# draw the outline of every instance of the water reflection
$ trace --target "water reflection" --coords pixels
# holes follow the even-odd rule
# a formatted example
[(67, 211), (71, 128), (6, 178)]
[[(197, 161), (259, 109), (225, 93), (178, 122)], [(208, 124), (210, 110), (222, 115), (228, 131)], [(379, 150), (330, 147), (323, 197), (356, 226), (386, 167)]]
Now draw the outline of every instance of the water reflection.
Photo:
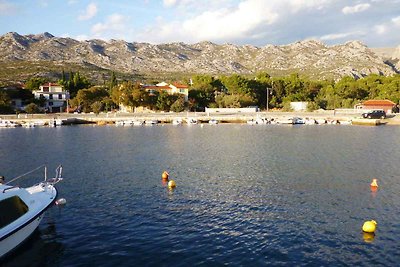
[(60, 263), (65, 248), (58, 235), (56, 229), (55, 221), (50, 219), (46, 222), (42, 222), (47, 218), (45, 217), (40, 225), (40, 227), (34, 231), (32, 235), (19, 247), (5, 258), (4, 262), (0, 262), (2, 267), (22, 267), (27, 266), (31, 267), (56, 266)]
[(363, 240), (367, 243), (371, 243), (373, 242), (375, 238), (375, 234), (373, 233), (369, 233), (363, 232)]

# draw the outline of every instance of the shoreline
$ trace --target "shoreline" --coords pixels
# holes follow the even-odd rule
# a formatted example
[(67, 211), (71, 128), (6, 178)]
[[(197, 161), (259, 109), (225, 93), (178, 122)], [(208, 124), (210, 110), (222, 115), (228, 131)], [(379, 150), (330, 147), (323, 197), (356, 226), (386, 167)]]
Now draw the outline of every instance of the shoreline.
[(92, 113), (81, 113), (77, 114), (65, 113), (41, 114), (0, 115), (0, 119), (13, 121), (20, 124), (40, 122), (49, 123), (55, 120), (62, 120), (64, 124), (68, 125), (73, 124), (97, 124), (99, 125), (114, 124), (118, 121), (131, 120), (138, 120), (142, 121), (151, 120), (156, 120), (161, 123), (169, 124), (176, 119), (180, 119), (184, 120), (188, 118), (196, 119), (200, 123), (207, 123), (209, 120), (214, 119), (222, 123), (245, 123), (250, 120), (254, 120), (258, 118), (269, 119), (282, 120), (295, 117), (329, 121), (346, 122), (352, 121), (354, 125), (400, 125), (400, 114), (391, 114), (385, 119), (380, 120), (368, 119), (363, 119), (359, 113), (347, 113), (347, 114), (330, 111), (318, 112), (275, 112), (262, 112), (242, 113), (238, 112), (230, 113), (214, 113), (196, 112), (164, 113), (160, 112), (154, 113), (123, 113), (115, 112), (101, 113), (97, 115)]

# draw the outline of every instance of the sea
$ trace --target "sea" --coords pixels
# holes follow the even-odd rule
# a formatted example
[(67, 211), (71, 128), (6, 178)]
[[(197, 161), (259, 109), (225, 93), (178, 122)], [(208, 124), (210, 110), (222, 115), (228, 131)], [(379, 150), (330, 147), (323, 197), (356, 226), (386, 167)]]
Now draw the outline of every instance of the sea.
[[(57, 184), (59, 198), (65, 198), (68, 203), (63, 206), (53, 206), (46, 213), (37, 231), (20, 247), (0, 263), (1, 266), (253, 266), (398, 266), (400, 259), (400, 163), (400, 126), (303, 125), (295, 126), (233, 124), (207, 125), (168, 125), (122, 127), (110, 126), (74, 126), (0, 129), (0, 174), (9, 180), (45, 164), (48, 170), (48, 178), (53, 177), (57, 166), (62, 163), (64, 180)], [(45, 173), (41, 170), (13, 183), (20, 186), (27, 186), (43, 179)], [(362, 233), (362, 224), (370, 219), (378, 222), (375, 234)], [(170, 190), (161, 176), (164, 171), (169, 172), (169, 179), (175, 181), (176, 187)], [(379, 188), (371, 191), (370, 184), (376, 177)]]

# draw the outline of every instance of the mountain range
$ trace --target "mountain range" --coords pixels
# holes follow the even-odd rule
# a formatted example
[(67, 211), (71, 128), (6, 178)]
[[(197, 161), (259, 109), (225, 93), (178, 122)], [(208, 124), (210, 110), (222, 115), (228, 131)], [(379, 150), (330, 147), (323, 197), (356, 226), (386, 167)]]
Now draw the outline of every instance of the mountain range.
[[(214, 75), (225, 74), (253, 74), (263, 70), (274, 76), (286, 75), (294, 72), (314, 78), (323, 79), (329, 78), (338, 79), (344, 76), (362, 77), (372, 73), (384, 75), (392, 75), (400, 72), (400, 45), (396, 48), (370, 48), (358, 41), (353, 41), (338, 45), (329, 46), (319, 41), (313, 40), (305, 40), (286, 45), (268, 45), (261, 47), (248, 45), (216, 44), (208, 41), (192, 44), (178, 43), (154, 44), (113, 40), (107, 41), (95, 39), (83, 41), (62, 37), (56, 37), (49, 33), (22, 35), (12, 32), (0, 36), (0, 67), (8, 73), (25, 63), (29, 66), (34, 65), (43, 67), (47, 65), (53, 67), (47, 68), (41, 75), (45, 75), (54, 72), (60, 73), (65, 66), (86, 69), (106, 71), (113, 71), (130, 75), (154, 76), (158, 74), (210, 74)], [(6, 79), (0, 75), (0, 81)]]

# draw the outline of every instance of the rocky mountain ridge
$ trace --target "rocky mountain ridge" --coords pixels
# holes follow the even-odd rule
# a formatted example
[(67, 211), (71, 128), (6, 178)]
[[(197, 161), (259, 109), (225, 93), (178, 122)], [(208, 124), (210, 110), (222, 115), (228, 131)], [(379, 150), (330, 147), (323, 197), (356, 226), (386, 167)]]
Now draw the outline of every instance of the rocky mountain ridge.
[(67, 63), (96, 66), (103, 69), (129, 73), (145, 74), (152, 73), (170, 73), (251, 74), (260, 71), (266, 71), (273, 75), (284, 75), (295, 72), (319, 79), (328, 78), (338, 78), (348, 75), (360, 77), (373, 73), (385, 75), (391, 75), (400, 72), (400, 45), (394, 53), (389, 65), (387, 61), (387, 55), (369, 48), (360, 42), (354, 41), (340, 45), (328, 46), (321, 42), (313, 40), (308, 40), (280, 46), (274, 45), (269, 45), (262, 47), (247, 45), (240, 46), (231, 44), (220, 45), (209, 42), (202, 42), (193, 44), (173, 43), (155, 45), (147, 43), (131, 43), (121, 40), (113, 40), (107, 41), (95, 39), (84, 41), (80, 41), (70, 38), (56, 37), (49, 33), (33, 35), (20, 35), (14, 31), (0, 36), (0, 61), (7, 62), (24, 61), (28, 62), (47, 61), (56, 62), (60, 64)]

